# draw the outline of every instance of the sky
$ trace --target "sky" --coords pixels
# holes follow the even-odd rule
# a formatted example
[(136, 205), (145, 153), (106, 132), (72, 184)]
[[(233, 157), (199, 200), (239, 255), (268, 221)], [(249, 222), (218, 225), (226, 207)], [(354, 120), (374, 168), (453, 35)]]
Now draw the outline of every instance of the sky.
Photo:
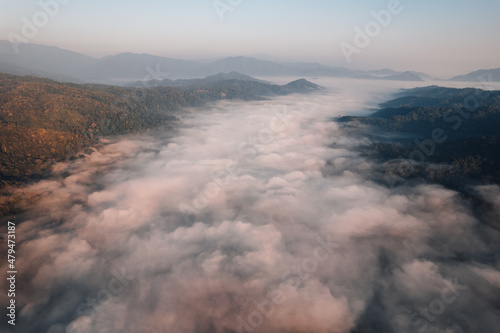
[[(469, 1), (463, 0), (422, 1), (400, 0), (364, 0), (356, 1), (322, 0), (150, 0), (137, 1), (127, 0), (86, 1), (70, 0), (0, 0), (0, 39), (8, 40), (14, 34), (36, 44), (52, 45), (97, 57), (124, 52), (146, 53), (174, 58), (206, 60), (230, 56), (257, 56), (286, 61), (307, 61), (358, 69), (391, 68), (397, 70), (423, 71), (435, 76), (448, 77), (479, 69), (500, 67), (500, 19), (500, 0)], [(373, 13), (387, 12), (392, 2), (399, 2), (397, 9), (382, 25), (375, 23)], [(355, 44), (356, 31), (366, 32), (369, 27), (373, 28), (369, 43)], [(25, 38), (25, 25), (38, 23), (37, 32)], [(351, 50), (347, 57), (345, 49)]]

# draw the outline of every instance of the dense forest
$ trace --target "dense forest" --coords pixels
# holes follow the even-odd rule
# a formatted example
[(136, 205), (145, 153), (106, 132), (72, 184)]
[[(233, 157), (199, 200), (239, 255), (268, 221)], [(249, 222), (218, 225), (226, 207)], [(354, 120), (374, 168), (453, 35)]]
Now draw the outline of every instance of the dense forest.
[[(364, 154), (383, 162), (382, 178), (391, 185), (395, 185), (405, 180), (414, 179), (424, 179), (457, 189), (462, 189), (471, 184), (500, 184), (500, 91), (487, 91), (479, 89), (457, 89), (433, 86), (406, 90), (399, 94), (397, 98), (381, 105), (381, 109), (367, 117), (342, 117), (336, 120), (347, 127), (370, 133), (372, 144), (361, 148)], [(369, 132), (365, 131), (368, 125)]]
[(213, 82), (197, 81), (197, 85), (186, 85), (182, 87), (153, 86), (149, 88), (128, 88), (100, 85), (63, 83), (37, 77), (0, 74), (0, 186), (40, 179), (48, 175), (52, 164), (56, 161), (74, 158), (80, 153), (98, 145), (100, 137), (133, 133), (160, 126), (167, 126), (175, 121), (177, 113), (186, 107), (198, 107), (209, 101), (224, 99), (259, 99), (267, 96), (309, 91), (319, 87), (305, 80), (299, 80), (284, 86), (279, 86), (262, 82), (235, 80), (221, 80)]

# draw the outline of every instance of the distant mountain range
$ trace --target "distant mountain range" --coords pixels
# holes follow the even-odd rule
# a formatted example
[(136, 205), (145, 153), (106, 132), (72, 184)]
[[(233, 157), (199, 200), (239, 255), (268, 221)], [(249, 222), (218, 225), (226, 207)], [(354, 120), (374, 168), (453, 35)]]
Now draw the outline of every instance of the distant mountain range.
[(485, 83), (490, 82), (500, 82), (500, 68), (495, 69), (485, 69), (476, 71), (463, 75), (457, 76), (451, 79), (451, 81), (456, 81), (477, 82), (481, 82)]
[(407, 81), (424, 81), (419, 75), (413, 72), (410, 72), (408, 71), (403, 73), (389, 76), (383, 77), (381, 78), (387, 80)]
[(128, 85), (133, 82), (140, 81), (162, 81), (162, 85), (166, 85), (170, 81), (181, 79), (192, 79), (211, 76), (221, 73), (237, 72), (245, 75), (265, 77), (280, 76), (309, 77), (335, 77), (381, 79), (420, 80), (423, 73), (414, 73), (410, 76), (390, 69), (374, 70), (353, 70), (342, 67), (333, 67), (315, 63), (300, 62), (294, 63), (284, 63), (247, 57), (230, 57), (204, 64), (192, 61), (174, 59), (144, 54), (125, 53), (101, 58), (95, 58), (75, 52), (61, 49), (56, 47), (33, 44), (19, 44), (19, 53), (15, 54), (10, 42), (0, 40), (0, 72), (17, 75), (35, 75), (61, 81), (77, 83), (102, 83), (120, 85)]
[(273, 84), (269, 82), (253, 78), (253, 77), (236, 72), (231, 72), (229, 73), (221, 73), (214, 75), (208, 76), (204, 78), (194, 79), (178, 79), (174, 81), (169, 79), (161, 80), (146, 80), (138, 81), (125, 85), (127, 86), (140, 88), (143, 87), (152, 87), (156, 86), (171, 87), (184, 87), (203, 86), (209, 84), (215, 83), (221, 81), (231, 80), (248, 81), (257, 82), (267, 84)]
[(424, 81), (420, 75), (414, 72), (406, 71), (408, 72), (400, 73), (396, 72), (395, 74), (385, 75), (359, 75), (354, 78), (365, 79), (389, 80), (398, 81)]
[[(19, 54), (15, 54), (10, 42), (0, 40), (0, 72), (17, 75), (35, 75), (61, 81), (77, 83), (101, 83), (119, 85), (129, 85), (134, 82), (141, 81), (163, 81), (161, 85), (166, 85), (170, 81), (181, 79), (192, 79), (212, 76), (221, 73), (237, 72), (245, 75), (263, 77), (289, 76), (294, 77), (333, 77), (384, 80), (414, 81), (435, 80), (437, 79), (422, 72), (399, 72), (391, 69), (369, 70), (354, 70), (343, 67), (335, 67), (314, 63), (303, 62), (289, 63), (265, 60), (249, 57), (230, 57), (206, 63), (175, 59), (145, 54), (125, 53), (99, 58), (95, 58), (75, 52), (62, 49), (56, 47), (33, 44), (18, 44)], [(499, 69), (483, 70), (455, 77), (450, 80), (477, 82), (482, 75), (487, 81), (491, 76), (491, 81), (500, 82), (500, 67)]]

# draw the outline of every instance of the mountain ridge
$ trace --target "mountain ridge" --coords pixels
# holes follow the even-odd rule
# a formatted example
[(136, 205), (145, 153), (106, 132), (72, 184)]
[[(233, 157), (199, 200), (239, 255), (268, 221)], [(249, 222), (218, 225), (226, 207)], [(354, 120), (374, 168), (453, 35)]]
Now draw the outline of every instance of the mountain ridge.
[[(18, 76), (0, 73), (0, 186), (42, 179), (48, 175), (53, 162), (77, 157), (83, 152), (99, 146), (102, 137), (135, 133), (163, 126), (168, 127), (176, 123), (178, 114), (187, 107), (196, 108), (209, 102), (227, 99), (256, 100), (271, 96), (310, 92), (321, 88), (303, 78), (281, 86), (256, 80), (252, 81), (245, 76), (231, 75), (221, 75), (218, 81), (209, 80), (181, 87), (170, 87), (158, 86), (147, 88), (120, 87), (109, 85), (83, 84), (58, 82), (50, 79), (31, 76)], [(242, 80), (233, 79), (235, 76), (246, 79)]]
[(450, 79), (449, 81), (473, 82), (480, 82), (486, 84), (489, 82), (500, 82), (500, 67), (495, 69), (482, 69), (475, 71), (462, 75), (456, 76)]
[(389, 69), (373, 70), (360, 70), (350, 69), (340, 66), (331, 66), (310, 62), (284, 62), (264, 60), (245, 56), (228, 57), (206, 63), (170, 58), (142, 53), (142, 54), (127, 52), (96, 58), (53, 46), (47, 46), (35, 44), (18, 44), (19, 51), (17, 55), (8, 41), (0, 40), (0, 68), (4, 72), (15, 75), (38, 75), (57, 80), (63, 80), (76, 83), (97, 83), (123, 85), (137, 81), (152, 80), (162, 80), (191, 79), (205, 77), (222, 73), (239, 72), (245, 75), (253, 76), (328, 77), (336, 77), (357, 78), (361, 76), (391, 76), (404, 73)]
[[(360, 134), (369, 136), (371, 143), (360, 149), (366, 155), (382, 161), (382, 178), (392, 184), (397, 184), (406, 179), (420, 178), (439, 183), (452, 188), (467, 191), (468, 184), (500, 184), (500, 109), (500, 91), (488, 91), (471, 88), (458, 89), (435, 86), (409, 89), (397, 94), (397, 98), (381, 104), (381, 109), (366, 117), (347, 116), (335, 119), (340, 125), (353, 129)], [(465, 103), (469, 100), (474, 100), (478, 103), (472, 108)], [(405, 163), (405, 168), (400, 167)]]

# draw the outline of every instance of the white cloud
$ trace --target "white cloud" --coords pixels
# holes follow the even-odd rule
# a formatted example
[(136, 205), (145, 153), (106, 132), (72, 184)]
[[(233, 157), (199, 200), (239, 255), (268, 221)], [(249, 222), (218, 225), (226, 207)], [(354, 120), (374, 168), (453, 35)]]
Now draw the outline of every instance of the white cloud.
[[(363, 139), (351, 138), (330, 119), (340, 114), (359, 113), (366, 109), (368, 93), (386, 93), (395, 86), (363, 85), (332, 81), (335, 89), (313, 95), (295, 95), (254, 102), (221, 102), (197, 113), (184, 116), (179, 135), (171, 138), (162, 134), (121, 139), (82, 160), (56, 166), (57, 174), (69, 169), (73, 175), (64, 179), (39, 182), (29, 188), (44, 195), (18, 229), (24, 284), (17, 300), (26, 307), (19, 319), (25, 331), (45, 328), (60, 323), (77, 332), (149, 331), (154, 332), (215, 332), (234, 331), (257, 310), (263, 317), (259, 332), (348, 332), (356, 325), (365, 328), (374, 317), (396, 330), (409, 327), (405, 319), (447, 281), (460, 274), (466, 284), (474, 274), (481, 274), (498, 288), (498, 263), (479, 273), (467, 264), (498, 248), (491, 241), (498, 234), (480, 235), (477, 231), (477, 220), (454, 192), (439, 187), (423, 185), (390, 190), (369, 180), (372, 162), (363, 159), (353, 148)], [(78, 304), (106, 289), (115, 269), (124, 269), (134, 277), (123, 292), (96, 304), (92, 317), (77, 314)], [(281, 110), (284, 105), (290, 117), (288, 125), (269, 142), (259, 139), (259, 133), (268, 128), (275, 109)], [(467, 297), (486, 315), (493, 315), (496, 309), (481, 300), (484, 292), (470, 290)], [(65, 301), (65, 310), (47, 320), (42, 309), (60, 307), (57, 299), (71, 291), (77, 298)], [(266, 316), (255, 304), (266, 304), (278, 292), (287, 302), (274, 305), (273, 315)], [(452, 319), (471, 321), (476, 313), (464, 303), (456, 304), (468, 311), (450, 313)], [(481, 192), (493, 202), (498, 199), (498, 188), (483, 188)], [(194, 215), (183, 214), (178, 207), (183, 204), (195, 209)], [(493, 330), (499, 319), (476, 324)], [(319, 244), (318, 237), (335, 245), (326, 249)], [(446, 331), (447, 322), (435, 322), (435, 327)], [(320, 263), (316, 257), (327, 255)], [(237, 148), (245, 142), (244, 151)]]

